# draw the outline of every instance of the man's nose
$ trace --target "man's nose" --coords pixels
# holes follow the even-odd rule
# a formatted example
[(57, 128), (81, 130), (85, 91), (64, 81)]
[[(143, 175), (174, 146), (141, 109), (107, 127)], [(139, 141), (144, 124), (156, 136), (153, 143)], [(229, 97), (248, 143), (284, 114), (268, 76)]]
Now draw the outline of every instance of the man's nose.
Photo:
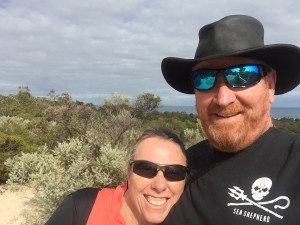
[(215, 87), (214, 88), (215, 93), (214, 98), (214, 103), (220, 106), (222, 106), (224, 107), (229, 105), (235, 101), (236, 99), (235, 91), (230, 88), (226, 82), (226, 81), (223, 75), (217, 77), (217, 82)]

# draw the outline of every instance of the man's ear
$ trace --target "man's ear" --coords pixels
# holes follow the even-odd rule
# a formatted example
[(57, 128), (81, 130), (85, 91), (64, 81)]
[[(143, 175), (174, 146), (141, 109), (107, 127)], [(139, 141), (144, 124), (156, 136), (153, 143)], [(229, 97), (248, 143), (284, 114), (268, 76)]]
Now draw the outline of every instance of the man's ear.
[(275, 87), (277, 78), (277, 74), (275, 70), (273, 68), (267, 78), (268, 79), (267, 81), (269, 82), (267, 82), (269, 93), (269, 100), (272, 105), (274, 103)]

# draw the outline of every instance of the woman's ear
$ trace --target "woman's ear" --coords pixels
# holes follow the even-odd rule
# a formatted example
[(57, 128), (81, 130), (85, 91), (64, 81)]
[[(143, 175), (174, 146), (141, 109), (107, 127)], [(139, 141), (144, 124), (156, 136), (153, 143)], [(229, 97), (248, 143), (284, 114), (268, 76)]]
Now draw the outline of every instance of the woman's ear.
[(131, 167), (129, 164), (127, 168), (127, 173), (126, 177), (127, 181), (129, 180), (131, 173)]

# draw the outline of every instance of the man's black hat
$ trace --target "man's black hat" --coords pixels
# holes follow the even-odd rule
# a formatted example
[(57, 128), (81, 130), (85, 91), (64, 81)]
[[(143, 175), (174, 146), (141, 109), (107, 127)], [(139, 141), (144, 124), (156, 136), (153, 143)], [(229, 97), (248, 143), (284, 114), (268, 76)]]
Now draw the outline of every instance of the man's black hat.
[(288, 44), (280, 44), (264, 45), (264, 29), (262, 24), (256, 19), (252, 17), (243, 15), (231, 15), (220, 20), (202, 27), (199, 32), (199, 42), (194, 59), (188, 59), (169, 57), (163, 59), (161, 67), (164, 77), (170, 86), (180, 92), (188, 94), (195, 94), (191, 82), (191, 75), (192, 67), (199, 62), (229, 56), (235, 56), (252, 58), (262, 61), (277, 71), (277, 79), (275, 89), (275, 94), (278, 95), (288, 92), (297, 87), (300, 82), (300, 48), (294, 45)]

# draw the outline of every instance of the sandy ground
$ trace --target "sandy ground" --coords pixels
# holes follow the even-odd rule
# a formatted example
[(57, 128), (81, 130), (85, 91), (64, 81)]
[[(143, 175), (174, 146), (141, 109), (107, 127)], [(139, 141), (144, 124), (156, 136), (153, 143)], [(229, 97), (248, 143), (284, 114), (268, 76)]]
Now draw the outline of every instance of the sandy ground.
[(22, 188), (20, 191), (16, 192), (12, 192), (3, 188), (3, 186), (0, 186), (0, 225), (20, 225), (24, 223), (24, 219), (22, 215), (22, 212), (26, 207), (25, 203), (33, 196), (33, 191), (28, 188)]

